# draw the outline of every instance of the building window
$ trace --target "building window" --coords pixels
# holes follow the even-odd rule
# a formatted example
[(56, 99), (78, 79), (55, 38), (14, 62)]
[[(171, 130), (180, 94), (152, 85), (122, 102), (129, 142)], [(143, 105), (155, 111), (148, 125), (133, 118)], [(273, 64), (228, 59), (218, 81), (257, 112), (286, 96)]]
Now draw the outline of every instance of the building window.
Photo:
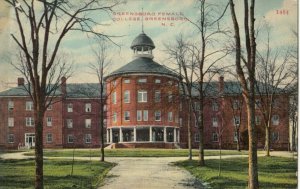
[(214, 142), (218, 142), (218, 134), (215, 132), (213, 132), (212, 135), (212, 141)]
[(113, 92), (112, 95), (112, 103), (115, 104), (117, 103), (117, 96), (116, 92)]
[(52, 126), (52, 117), (47, 117), (47, 126)]
[(48, 104), (47, 110), (49, 111), (50, 109), (51, 111), (53, 107), (52, 104)]
[(272, 118), (272, 125), (279, 125), (279, 116), (277, 115), (273, 115)]
[(86, 103), (85, 106), (85, 112), (91, 112), (91, 103)]
[(73, 120), (71, 119), (67, 119), (67, 128), (73, 128)]
[(183, 105), (181, 101), (179, 105), (179, 110), (182, 111)]
[(91, 134), (86, 134), (85, 137), (85, 143), (91, 143), (92, 136), (91, 135)]
[(117, 113), (115, 111), (113, 114), (113, 121), (114, 123), (117, 122)]
[(138, 91), (138, 102), (147, 102), (147, 91), (141, 90), (142, 91)]
[(161, 111), (155, 111), (155, 121), (161, 121)]
[(234, 139), (233, 137), (234, 142), (237, 142), (238, 141), (237, 132), (235, 130), (234, 135)]
[(144, 121), (148, 121), (148, 110), (144, 110), (143, 113), (143, 119)]
[(8, 137), (8, 143), (14, 143), (14, 134), (9, 134)]
[(195, 133), (194, 138), (194, 142), (199, 142), (200, 140), (200, 138), (199, 133)]
[(155, 83), (157, 84), (161, 83), (161, 80), (159, 79), (155, 79)]
[(179, 126), (182, 127), (183, 125), (182, 118), (179, 118)]
[(198, 118), (198, 122), (197, 124), (197, 118), (194, 114), (195, 122), (194, 120), (195, 125), (193, 126), (198, 127), (198, 123), (199, 123), (200, 119), (200, 115)]
[(46, 139), (47, 143), (52, 143), (53, 139), (53, 137), (51, 133), (49, 133), (48, 132), (47, 137)]
[(73, 112), (73, 104), (71, 103), (70, 102), (67, 106), (67, 112)]
[(130, 79), (124, 79), (124, 83), (127, 84), (131, 83), (130, 82)]
[(31, 101), (26, 101), (26, 111), (32, 111), (33, 109), (33, 102)]
[(256, 125), (260, 125), (261, 123), (261, 117), (259, 116), (255, 116), (255, 123)]
[(103, 119), (103, 127), (107, 127), (107, 119)]
[(147, 81), (147, 79), (145, 78), (140, 78), (139, 80), (138, 78), (138, 83), (146, 83)]
[(142, 121), (142, 110), (137, 110), (137, 121)]
[(232, 106), (233, 104), (233, 109), (236, 110), (240, 108), (240, 101), (238, 100), (234, 100)]
[(26, 117), (26, 126), (34, 126), (34, 118), (32, 117)]
[(170, 90), (168, 93), (168, 102), (172, 102), (173, 99), (171, 98), (173, 98), (172, 93)]
[(10, 117), (8, 119), (8, 127), (14, 127), (14, 118)]
[(196, 111), (199, 111), (200, 109), (200, 103), (198, 102), (194, 102), (194, 107)]
[(68, 143), (74, 143), (74, 135), (68, 135), (67, 138)]
[(212, 123), (213, 127), (217, 127), (218, 125), (218, 118), (217, 117), (213, 117), (212, 119)]
[(124, 120), (126, 121), (130, 121), (130, 111), (125, 111), (124, 114)]
[(274, 142), (279, 140), (279, 132), (272, 132), (271, 135), (271, 140)]
[(212, 110), (214, 111), (218, 111), (218, 103), (214, 101), (213, 103), (212, 101)]
[(278, 108), (279, 106), (279, 104), (278, 99), (274, 99), (272, 103), (273, 108)]
[(127, 89), (124, 93), (124, 103), (130, 103), (130, 91), (128, 90)]
[(240, 126), (240, 116), (234, 116), (233, 118), (233, 122), (234, 126)]
[(261, 101), (258, 99), (256, 99), (255, 102), (255, 109), (257, 109), (261, 108)]
[(112, 81), (113, 88), (114, 87), (116, 87), (117, 83), (115, 79), (114, 81)]
[(161, 92), (159, 91), (155, 91), (155, 102), (160, 102), (161, 100)]
[(91, 128), (91, 119), (85, 119), (85, 128)]
[(168, 112), (168, 121), (171, 122), (173, 121), (173, 116), (172, 112)]
[(10, 111), (14, 109), (14, 102), (12, 101), (8, 101), (8, 110), (10, 110)]

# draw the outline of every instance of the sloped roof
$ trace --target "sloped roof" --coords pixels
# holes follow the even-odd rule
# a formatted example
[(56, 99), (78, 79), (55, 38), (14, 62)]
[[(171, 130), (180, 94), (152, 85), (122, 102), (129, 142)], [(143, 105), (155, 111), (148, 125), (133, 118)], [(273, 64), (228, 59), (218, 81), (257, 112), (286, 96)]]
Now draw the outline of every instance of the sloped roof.
[(126, 74), (140, 73), (143, 74), (143, 73), (150, 74), (148, 73), (155, 74), (161, 74), (170, 76), (178, 78), (179, 76), (174, 72), (170, 70), (164, 66), (154, 61), (150, 58), (144, 57), (139, 57), (130, 62), (124, 66), (118, 69), (107, 76), (106, 78), (119, 75)]
[[(66, 88), (67, 94), (66, 98), (99, 98), (100, 96), (99, 84), (97, 83), (80, 83), (76, 84), (70, 83), (71, 84), (67, 84)], [(15, 96), (28, 96), (28, 92), (24, 89), (28, 88), (28, 85), (23, 85), (25, 86), (20, 86), (13, 88), (9, 89), (5, 91), (0, 92), (0, 97)], [(56, 96), (61, 96), (62, 94), (61, 89), (59, 86), (53, 95)], [(105, 94), (105, 87), (103, 93)]]
[[(224, 82), (224, 87), (222, 95), (229, 96), (241, 95), (242, 93), (242, 88), (241, 84), (237, 81), (228, 81)], [(219, 86), (219, 82), (213, 81), (213, 82), (206, 83), (208, 82), (203, 83), (203, 87), (204, 93), (206, 96), (214, 96), (220, 95)], [(274, 89), (275, 94), (279, 94), (284, 92), (284, 90), (280, 88), (273, 87), (270, 85), (266, 85), (262, 83), (258, 82), (256, 83), (255, 92), (257, 94), (259, 94), (258, 91), (259, 90), (261, 94), (267, 94), (267, 91), (273, 91)], [(193, 85), (192, 92), (192, 96), (198, 96), (199, 94), (199, 87), (198, 83), (194, 83)]]

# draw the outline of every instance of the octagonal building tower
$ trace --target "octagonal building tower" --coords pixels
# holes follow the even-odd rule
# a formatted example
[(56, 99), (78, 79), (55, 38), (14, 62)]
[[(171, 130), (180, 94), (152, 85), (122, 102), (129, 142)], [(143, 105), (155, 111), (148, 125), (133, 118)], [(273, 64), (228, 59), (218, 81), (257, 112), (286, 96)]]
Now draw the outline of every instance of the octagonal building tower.
[(155, 46), (151, 38), (144, 33), (142, 33), (133, 40), (131, 47), (133, 51), (133, 60), (124, 66), (113, 72), (105, 78), (107, 95), (107, 143), (117, 143), (116, 147), (149, 147), (172, 148), (177, 143), (179, 143), (180, 134), (179, 129), (179, 90), (178, 86), (179, 78), (177, 74), (154, 61), (152, 52)]

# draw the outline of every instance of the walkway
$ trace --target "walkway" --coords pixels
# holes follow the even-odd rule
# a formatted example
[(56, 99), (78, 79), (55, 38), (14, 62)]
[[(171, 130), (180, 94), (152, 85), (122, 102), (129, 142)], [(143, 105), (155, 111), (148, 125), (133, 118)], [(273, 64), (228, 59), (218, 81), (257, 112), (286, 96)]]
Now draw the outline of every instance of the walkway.
[(179, 168), (175, 166), (170, 165), (170, 163), (175, 161), (187, 159), (185, 158), (175, 158), (169, 157), (167, 158), (107, 158), (108, 161), (112, 161), (118, 163), (109, 173), (109, 174), (105, 181), (105, 185), (100, 189), (162, 189), (166, 188), (171, 189), (178, 189), (201, 188), (205, 188), (187, 171)]

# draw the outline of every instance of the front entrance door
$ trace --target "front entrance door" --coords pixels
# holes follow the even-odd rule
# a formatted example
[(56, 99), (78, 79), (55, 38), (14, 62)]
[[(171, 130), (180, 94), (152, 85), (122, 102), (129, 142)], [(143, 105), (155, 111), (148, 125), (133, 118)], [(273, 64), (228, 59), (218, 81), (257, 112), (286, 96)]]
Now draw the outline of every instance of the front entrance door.
[(35, 134), (33, 133), (25, 133), (25, 146), (30, 147), (34, 147), (35, 145)]
[(119, 132), (115, 131), (113, 131), (113, 143), (118, 143), (119, 141)]

